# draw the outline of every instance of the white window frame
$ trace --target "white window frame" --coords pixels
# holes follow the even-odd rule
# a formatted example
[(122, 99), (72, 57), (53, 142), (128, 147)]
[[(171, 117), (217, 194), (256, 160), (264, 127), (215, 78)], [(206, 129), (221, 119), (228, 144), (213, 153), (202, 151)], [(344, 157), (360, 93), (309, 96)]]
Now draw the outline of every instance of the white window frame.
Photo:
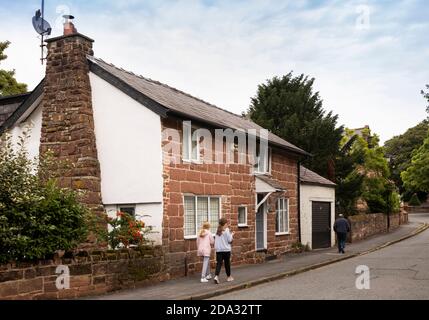
[[(261, 170), (261, 167), (260, 154), (257, 158), (257, 163), (254, 167), (254, 173), (257, 174), (263, 175), (264, 174), (269, 174), (271, 173), (272, 159), (272, 150), (269, 146), (268, 148), (268, 152), (267, 150), (268, 156), (267, 162), (266, 160), (265, 163), (266, 168), (262, 168), (264, 170)], [(261, 152), (260, 146), (259, 148), (259, 152)]]
[[(187, 194), (183, 195), (183, 204), (185, 204), (185, 199), (186, 197), (190, 197), (194, 198), (194, 205), (195, 225), (196, 235), (184, 235), (185, 240), (193, 240), (197, 239), (197, 235), (199, 230), (199, 226), (197, 225), (198, 221), (197, 217), (198, 211), (198, 198), (207, 198), (208, 202), (208, 220), (210, 221), (211, 210), (211, 206), (210, 205), (211, 199), (218, 199), (219, 201), (219, 220), (222, 216), (222, 200), (221, 196), (214, 196), (200, 195)], [(185, 226), (183, 226), (183, 230), (185, 234)], [(184, 211), (184, 216), (185, 214), (185, 209)], [(184, 218), (184, 223), (185, 221), (185, 216)]]
[[(248, 207), (245, 205), (240, 205), (237, 210), (238, 217), (237, 215), (238, 227), (240, 228), (244, 228), (248, 227)], [(239, 218), (239, 212), (242, 207), (245, 211), (245, 221), (244, 223), (240, 223)]]
[[(280, 216), (280, 214), (285, 214), (287, 215), (283, 218), (286, 218), (287, 224), (287, 231), (282, 231), (276, 230), (275, 236), (289, 235), (290, 233), (290, 210), (289, 212), (290, 206), (290, 202), (288, 198), (281, 198), (277, 199), (276, 216), (276, 226), (280, 226), (278, 227), (281, 228), (280, 224), (278, 220)], [(280, 201), (283, 201), (283, 210), (280, 210)]]
[[(196, 154), (197, 158), (195, 160), (193, 157), (193, 150), (192, 146), (193, 142), (193, 131), (198, 129), (197, 127), (193, 126), (192, 125), (190, 121), (183, 121), (183, 137), (182, 154), (183, 162), (190, 162), (200, 163), (201, 159), (200, 152), (200, 142), (201, 141), (197, 140), (197, 147), (196, 145), (197, 150)], [(188, 151), (186, 155), (185, 153), (185, 148), (184, 146), (186, 142), (188, 146)], [(185, 126), (187, 129), (187, 135), (185, 135)]]

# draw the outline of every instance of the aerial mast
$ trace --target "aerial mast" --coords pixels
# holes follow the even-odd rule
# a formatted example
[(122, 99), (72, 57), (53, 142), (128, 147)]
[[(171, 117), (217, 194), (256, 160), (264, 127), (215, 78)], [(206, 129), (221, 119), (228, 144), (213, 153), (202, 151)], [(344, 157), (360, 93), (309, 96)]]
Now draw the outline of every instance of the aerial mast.
[(50, 35), (52, 30), (51, 26), (50, 25), (44, 18), (44, 6), (45, 8), (44, 0), (42, 0), (41, 7), (41, 9), (37, 10), (32, 20), (33, 26), (35, 30), (41, 37), (41, 42), (40, 46), (41, 50), (41, 59), (40, 59), (43, 66), (43, 64), (45, 59), (44, 54), (44, 49), (46, 45), (44, 43), (45, 37)]

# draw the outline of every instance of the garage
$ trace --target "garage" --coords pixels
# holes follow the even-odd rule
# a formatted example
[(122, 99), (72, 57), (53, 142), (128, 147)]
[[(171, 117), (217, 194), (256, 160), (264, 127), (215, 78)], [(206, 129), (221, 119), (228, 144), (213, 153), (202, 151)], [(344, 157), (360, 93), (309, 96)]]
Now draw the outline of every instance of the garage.
[(327, 179), (304, 167), (301, 167), (300, 174), (300, 207), (301, 229), (301, 243), (308, 246), (311, 250), (332, 247), (335, 243), (335, 235), (332, 227), (335, 219), (335, 183)]
[(312, 248), (315, 249), (323, 248), (327, 248), (331, 247), (331, 202), (322, 202), (312, 201)]

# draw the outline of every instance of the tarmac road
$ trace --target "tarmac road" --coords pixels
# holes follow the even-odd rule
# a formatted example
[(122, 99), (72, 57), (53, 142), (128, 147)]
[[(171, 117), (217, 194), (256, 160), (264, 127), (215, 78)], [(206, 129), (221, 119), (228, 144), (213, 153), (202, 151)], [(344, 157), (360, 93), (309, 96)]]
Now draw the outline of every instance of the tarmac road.
[[(216, 297), (217, 300), (339, 300), (408, 299), (429, 300), (429, 230), (414, 237), (372, 253), (347, 260), (285, 279), (279, 280), (236, 292)], [(363, 284), (368, 284), (363, 277), (367, 274), (361, 275), (356, 273), (357, 266), (365, 266), (369, 267), (369, 289), (362, 289)], [(429, 223), (429, 214), (415, 214), (410, 216), (410, 220)], [(359, 290), (356, 285), (357, 281), (360, 288)]]

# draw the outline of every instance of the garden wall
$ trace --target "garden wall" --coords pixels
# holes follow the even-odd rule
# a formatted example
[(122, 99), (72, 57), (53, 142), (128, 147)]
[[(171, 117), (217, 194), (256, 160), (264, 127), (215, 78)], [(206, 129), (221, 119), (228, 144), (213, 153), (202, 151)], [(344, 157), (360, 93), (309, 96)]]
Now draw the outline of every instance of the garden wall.
[[(370, 237), (377, 234), (384, 233), (388, 232), (388, 216), (385, 214), (379, 213), (381, 214), (364, 214), (360, 215), (352, 216), (348, 218), (350, 222), (351, 228), (351, 232), (349, 235), (349, 241), (354, 242), (362, 240)], [(408, 213), (404, 212), (396, 214), (390, 214), (390, 230), (398, 228), (400, 225), (408, 223)]]
[(429, 213), (429, 202), (427, 202), (422, 205), (423, 206), (406, 206), (405, 209), (408, 213)]
[[(139, 287), (168, 280), (169, 276), (164, 262), (164, 256), (161, 247), (148, 247), (136, 251), (132, 250), (110, 251), (84, 251), (73, 254), (67, 254), (61, 258), (57, 257), (51, 260), (44, 260), (36, 262), (18, 262), (4, 265), (0, 265), (0, 299), (4, 300), (43, 299), (70, 299), (93, 295), (98, 295), (122, 289)], [(56, 281), (59, 275), (55, 271), (60, 264), (69, 267), (70, 275), (70, 289), (62, 290), (57, 290)]]

